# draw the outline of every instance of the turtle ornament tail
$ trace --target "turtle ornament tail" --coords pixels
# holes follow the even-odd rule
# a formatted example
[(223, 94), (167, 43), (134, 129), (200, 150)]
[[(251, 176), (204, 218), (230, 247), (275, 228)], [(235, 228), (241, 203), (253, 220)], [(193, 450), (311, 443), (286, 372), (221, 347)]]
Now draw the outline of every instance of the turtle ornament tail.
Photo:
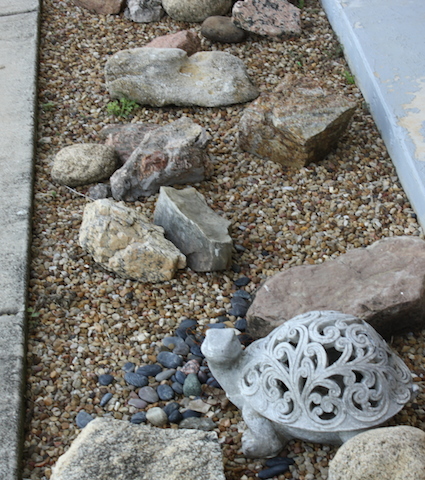
[(369, 324), (353, 316), (333, 311), (313, 311), (293, 318), (275, 329), (266, 337), (255, 341), (244, 350), (239, 342), (234, 329), (209, 329), (201, 349), (208, 362), (211, 372), (226, 392), (229, 400), (241, 410), (247, 429), (242, 438), (242, 449), (246, 456), (256, 458), (274, 457), (293, 438), (318, 443), (340, 444), (361, 432), (381, 425), (401, 410), (416, 394), (409, 369), (384, 340)]

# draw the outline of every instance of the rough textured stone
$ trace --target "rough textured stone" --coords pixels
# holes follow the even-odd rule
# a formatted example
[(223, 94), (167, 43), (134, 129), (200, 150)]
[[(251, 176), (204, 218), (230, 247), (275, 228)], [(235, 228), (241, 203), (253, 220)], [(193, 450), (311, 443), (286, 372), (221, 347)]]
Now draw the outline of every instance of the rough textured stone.
[(59, 183), (73, 187), (102, 181), (108, 179), (116, 169), (118, 164), (118, 159), (114, 149), (109, 146), (94, 144), (75, 144), (64, 148), (58, 152), (55, 157), (51, 173), (53, 180)]
[(127, 7), (125, 10), (124, 14), (126, 18), (135, 22), (140, 23), (144, 23), (157, 22), (166, 14), (162, 6), (162, 0), (127, 0)]
[(329, 480), (425, 480), (425, 432), (417, 428), (406, 426), (396, 426), (376, 429), (360, 434), (346, 442), (338, 451), (329, 466)]
[(188, 118), (184, 117), (149, 133), (134, 151), (124, 166), (115, 172), (110, 181), (113, 197), (117, 200), (134, 201), (143, 196), (149, 196), (159, 191), (160, 186), (178, 184), (195, 183), (204, 180), (208, 173), (209, 157), (205, 150), (209, 140), (209, 136), (203, 128)]
[(252, 83), (248, 75), (244, 64), (240, 59), (226, 52), (217, 51), (199, 52), (189, 57), (186, 52), (180, 49), (154, 48), (137, 48), (128, 50), (123, 50), (110, 57), (105, 66), (106, 83), (110, 94), (113, 98), (125, 97), (143, 105), (160, 106), (169, 105), (214, 107), (246, 102), (252, 100), (258, 96), (258, 90)]
[(297, 266), (281, 272), (268, 279), (257, 291), (253, 302), (247, 313), (248, 329), (249, 333), (256, 338), (265, 336), (274, 328), (296, 315), (313, 310), (336, 310), (352, 314), (368, 322), (384, 337), (389, 338), (392, 334), (402, 330), (424, 328), (425, 320), (425, 241), (419, 238), (404, 236), (383, 239), (364, 249), (351, 250), (335, 259), (329, 260), (319, 265), (307, 265)]
[(212, 16), (205, 19), (201, 28), (201, 34), (208, 39), (214, 42), (229, 43), (239, 43), (246, 39), (247, 35), (246, 31), (236, 26), (230, 17), (222, 16)]
[(266, 337), (256, 341), (243, 350), (234, 329), (208, 329), (202, 348), (212, 374), (224, 389), (229, 399), (241, 410), (247, 429), (242, 438), (242, 448), (245, 455), (256, 458), (273, 457), (294, 437), (308, 442), (340, 444), (365, 430), (379, 426), (396, 414), (417, 395), (418, 387), (413, 384), (411, 371), (370, 325), (354, 316), (332, 311), (313, 311), (295, 317), (277, 328)]
[(100, 264), (106, 269), (114, 272), (123, 277), (148, 282), (159, 282), (171, 279), (177, 269), (185, 267), (186, 261), (184, 255), (170, 242), (164, 238), (162, 228), (149, 223), (145, 217), (135, 210), (127, 207), (122, 203), (117, 203), (108, 199), (102, 199), (88, 204), (85, 208), (79, 238), (81, 247), (91, 254), (96, 262)]
[(105, 145), (112, 146), (115, 150), (122, 165), (126, 162), (133, 152), (139, 145), (148, 133), (160, 127), (159, 125), (144, 123), (136, 123), (134, 124), (114, 124), (105, 126), (99, 133), (100, 137), (105, 139)]
[(171, 187), (161, 187), (154, 215), (154, 223), (163, 227), (167, 238), (171, 241), (186, 255), (188, 266), (196, 271), (209, 271), (220, 270), (228, 268), (231, 262), (232, 246), (232, 240), (229, 235), (230, 221), (219, 216), (208, 206), (204, 196), (191, 187), (181, 190), (177, 190)]
[(335, 147), (338, 141), (345, 131), (354, 112), (356, 105), (342, 96), (327, 92), (318, 85), (316, 81), (307, 77), (300, 79), (289, 76), (283, 83), (279, 85), (274, 93), (264, 93), (244, 110), (239, 126), (239, 143), (242, 149), (261, 157), (288, 166), (299, 168), (312, 162), (321, 160)]
[(122, 10), (124, 8), (125, 0), (72, 0), (74, 4), (78, 6), (89, 10), (96, 13), (105, 15), (112, 14), (119, 14)]
[(145, 48), (178, 48), (187, 52), (188, 57), (201, 50), (201, 41), (199, 37), (196, 32), (189, 30), (185, 30), (175, 33), (157, 37), (146, 45), (145, 44)]
[(171, 18), (178, 21), (191, 22), (201, 22), (210, 16), (217, 15), (224, 15), (229, 12), (233, 4), (233, 0), (163, 0), (163, 7)]
[(127, 421), (105, 418), (96, 419), (88, 425), (72, 444), (66, 453), (60, 457), (53, 469), (51, 480), (104, 480), (110, 478), (116, 480), (187, 480), (191, 478), (199, 480), (225, 480), (223, 469), (221, 452), (215, 432), (205, 432), (194, 430), (161, 429), (143, 425), (135, 425)]
[(232, 11), (232, 16), (234, 24), (243, 29), (256, 34), (277, 39), (289, 34), (300, 34), (301, 30), (300, 9), (285, 0), (244, 0), (235, 2)]

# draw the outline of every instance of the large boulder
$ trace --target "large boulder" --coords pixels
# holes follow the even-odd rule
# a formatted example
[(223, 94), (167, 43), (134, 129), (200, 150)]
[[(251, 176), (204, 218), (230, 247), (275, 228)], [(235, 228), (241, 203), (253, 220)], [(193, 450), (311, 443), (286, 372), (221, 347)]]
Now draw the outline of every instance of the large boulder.
[(196, 32), (189, 30), (185, 30), (172, 34), (170, 34), (157, 37), (147, 44), (144, 48), (178, 48), (182, 50), (186, 51), (187, 55), (190, 56), (197, 52), (201, 50), (201, 41), (199, 37)]
[(275, 39), (279, 39), (287, 35), (297, 35), (301, 33), (301, 27), (300, 10), (286, 0), (244, 0), (235, 2), (232, 11), (232, 18), (235, 25), (247, 31), (260, 35)]
[(124, 7), (125, 3), (125, 0), (72, 0), (74, 4), (78, 6), (89, 10), (95, 13), (100, 14), (106, 15), (111, 14), (119, 14)]
[(125, 97), (140, 104), (160, 107), (166, 105), (214, 107), (247, 102), (257, 97), (259, 92), (250, 79), (242, 61), (229, 53), (219, 51), (199, 52), (189, 57), (184, 50), (172, 48), (136, 48), (118, 52), (108, 59), (105, 68), (106, 83), (110, 94), (113, 98)]
[(59, 151), (55, 157), (51, 173), (53, 180), (61, 184), (72, 187), (90, 184), (91, 183), (100, 182), (109, 178), (118, 166), (118, 159), (114, 149), (110, 146), (94, 144), (75, 144), (66, 147)]
[(402, 330), (425, 328), (425, 241), (419, 238), (405, 236), (385, 238), (364, 249), (353, 249), (335, 259), (329, 260), (319, 265), (305, 265), (293, 267), (277, 274), (266, 281), (257, 291), (253, 302), (247, 313), (248, 331), (255, 338), (264, 337), (276, 327), (294, 316), (314, 310), (334, 310), (353, 315), (367, 321), (385, 338), (390, 338), (392, 334)]
[(127, 0), (127, 7), (124, 13), (125, 17), (135, 22), (140, 23), (145, 23), (156, 22), (160, 20), (166, 14), (162, 6), (162, 0)]
[(229, 12), (233, 4), (233, 0), (162, 0), (163, 6), (168, 15), (175, 20), (186, 22), (201, 22), (211, 15), (224, 15)]
[(360, 434), (347, 441), (337, 452), (329, 466), (328, 480), (425, 480), (425, 432), (417, 428), (406, 426), (397, 426), (370, 430)]
[(210, 137), (202, 127), (186, 117), (182, 117), (178, 120), (162, 127), (151, 131), (142, 141), (132, 154), (123, 167), (116, 171), (110, 180), (113, 197), (117, 200), (134, 201), (143, 196), (148, 196), (158, 192), (160, 186), (177, 184), (196, 183), (202, 181), (208, 173), (209, 157), (205, 150)]
[(232, 245), (232, 240), (228, 233), (231, 222), (217, 215), (207, 204), (204, 196), (191, 187), (179, 191), (170, 187), (161, 187), (154, 215), (154, 223), (164, 228), (166, 237), (186, 255), (188, 266), (196, 271), (213, 271), (226, 269), (231, 265)]
[(323, 159), (336, 145), (338, 141), (344, 133), (357, 105), (341, 95), (328, 92), (319, 85), (316, 80), (306, 77), (301, 79), (289, 76), (276, 89), (274, 93), (264, 93), (246, 108), (239, 123), (239, 144), (242, 149), (265, 159), (291, 167), (300, 168), (312, 162), (316, 162)]
[(174, 275), (176, 270), (185, 267), (186, 263), (185, 256), (169, 241), (165, 239), (162, 228), (152, 224), (141, 214), (135, 210), (109, 199), (101, 199), (90, 203), (85, 207), (82, 224), (80, 229), (79, 240), (81, 247), (92, 255), (95, 261), (109, 271), (114, 272), (124, 278), (139, 280), (143, 282), (160, 282), (170, 280)]
[(107, 479), (122, 480), (225, 480), (222, 456), (216, 433), (193, 430), (162, 429), (143, 425), (135, 425), (129, 422), (103, 417), (94, 420), (88, 424), (74, 441), (68, 451), (59, 458), (52, 472), (51, 480), (103, 480)]

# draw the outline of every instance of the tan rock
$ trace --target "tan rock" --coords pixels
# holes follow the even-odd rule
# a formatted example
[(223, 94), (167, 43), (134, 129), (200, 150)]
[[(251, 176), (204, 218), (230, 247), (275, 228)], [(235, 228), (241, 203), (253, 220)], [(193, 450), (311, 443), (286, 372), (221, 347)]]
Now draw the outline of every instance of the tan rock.
[(300, 168), (310, 163), (322, 160), (336, 145), (339, 139), (344, 133), (355, 110), (356, 105), (341, 95), (329, 93), (308, 76), (301, 79), (289, 76), (282, 82), (273, 93), (264, 93), (247, 107), (242, 116), (239, 126), (239, 143), (242, 149), (258, 156), (286, 166)]
[(385, 238), (364, 249), (351, 250), (335, 259), (329, 260), (319, 265), (305, 265), (293, 267), (277, 274), (268, 279), (257, 291), (253, 302), (247, 313), (248, 331), (254, 338), (264, 337), (274, 328), (297, 315), (315, 310), (334, 310), (353, 315), (371, 324), (382, 336), (389, 338), (392, 334), (402, 330), (425, 328), (425, 292), (423, 286), (425, 282), (425, 241), (419, 238), (406, 236)]
[(108, 270), (114, 272), (122, 277), (148, 282), (160, 282), (172, 279), (176, 270), (185, 267), (186, 263), (185, 256), (170, 242), (164, 238), (162, 228), (152, 224), (141, 214), (135, 210), (109, 199), (101, 199), (90, 203), (85, 207), (82, 224), (80, 229), (79, 240), (81, 247), (92, 255), (95, 261)]
[(406, 426), (397, 426), (370, 430), (360, 434), (347, 441), (338, 451), (330, 463), (328, 480), (425, 480), (425, 432), (417, 428)]
[(89, 10), (96, 13), (105, 15), (112, 14), (119, 14), (123, 9), (125, 4), (125, 0), (72, 0), (74, 4), (78, 6)]
[(201, 22), (210, 16), (217, 15), (224, 15), (229, 12), (232, 6), (233, 0), (163, 0), (163, 7), (169, 16), (175, 20), (186, 22)]
[(201, 42), (199, 37), (196, 32), (189, 30), (185, 30), (176, 33), (157, 37), (146, 45), (145, 44), (145, 48), (178, 48), (182, 50), (186, 51), (187, 55), (189, 56), (201, 50)]

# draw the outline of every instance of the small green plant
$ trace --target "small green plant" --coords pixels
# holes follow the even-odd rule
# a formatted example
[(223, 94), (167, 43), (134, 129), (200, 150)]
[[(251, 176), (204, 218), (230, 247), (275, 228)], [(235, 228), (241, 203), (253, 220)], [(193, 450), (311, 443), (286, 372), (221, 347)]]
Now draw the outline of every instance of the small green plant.
[(31, 319), (35, 319), (39, 317), (40, 315), (40, 313), (35, 311), (33, 307), (29, 307), (28, 306), (27, 311), (30, 315), (29, 315)]
[(123, 97), (118, 100), (113, 101), (108, 103), (107, 108), (108, 113), (117, 117), (127, 117), (139, 106), (136, 102)]
[(44, 111), (49, 111), (53, 110), (56, 106), (57, 105), (53, 102), (46, 102), (48, 103), (41, 104), (41, 109)]
[(305, 6), (305, 0), (299, 0), (298, 4), (298, 8), (301, 9), (303, 9)]
[(346, 70), (344, 72), (344, 76), (347, 83), (347, 84), (352, 85), (356, 84), (355, 83), (355, 78), (353, 74), (350, 71)]

